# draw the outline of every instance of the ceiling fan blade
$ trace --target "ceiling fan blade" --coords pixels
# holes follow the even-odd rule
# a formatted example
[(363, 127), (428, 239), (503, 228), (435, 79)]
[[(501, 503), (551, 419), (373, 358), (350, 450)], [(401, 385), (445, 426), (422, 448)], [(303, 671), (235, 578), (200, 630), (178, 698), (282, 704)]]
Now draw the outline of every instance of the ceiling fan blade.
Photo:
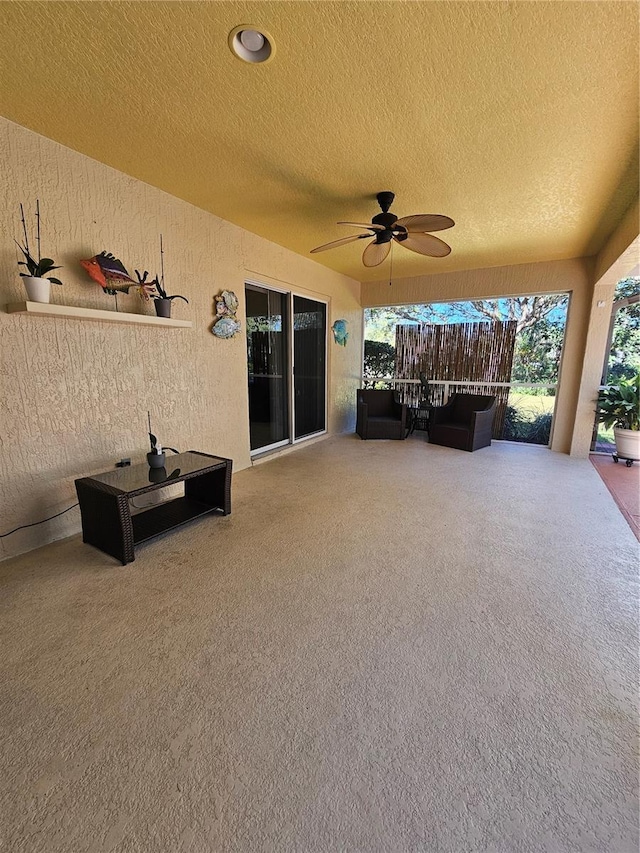
[[(385, 230), (383, 225), (372, 224), (349, 222), (339, 222), (336, 224), (342, 225), (346, 225), (356, 227), (364, 227), (372, 230), (373, 231), (380, 231)], [(425, 228), (421, 230), (426, 230)]]
[(374, 241), (368, 244), (364, 251), (362, 258), (364, 265), (368, 267), (373, 267), (382, 263), (389, 253), (391, 246), (391, 241), (379, 244)]
[(397, 220), (396, 225), (404, 226), (408, 232), (429, 232), (448, 229), (456, 224), (449, 216), (433, 214), (419, 214), (401, 218)]
[(444, 257), (450, 254), (451, 250), (450, 246), (438, 238), (430, 234), (424, 233), (409, 234), (403, 239), (393, 238), (403, 246), (417, 253), (433, 257)]
[(365, 238), (369, 238), (372, 236), (369, 232), (365, 234), (353, 235), (339, 239), (312, 249), (309, 253), (315, 253), (347, 244), (354, 241)]

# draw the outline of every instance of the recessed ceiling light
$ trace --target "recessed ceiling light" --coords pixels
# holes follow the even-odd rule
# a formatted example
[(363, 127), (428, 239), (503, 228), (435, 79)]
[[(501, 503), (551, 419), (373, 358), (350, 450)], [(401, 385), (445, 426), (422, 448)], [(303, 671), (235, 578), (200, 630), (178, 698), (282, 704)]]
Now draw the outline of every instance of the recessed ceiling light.
[(238, 58), (250, 63), (262, 63), (271, 59), (276, 51), (272, 38), (266, 33), (251, 25), (242, 25), (233, 29), (229, 35), (228, 41), (230, 49)]

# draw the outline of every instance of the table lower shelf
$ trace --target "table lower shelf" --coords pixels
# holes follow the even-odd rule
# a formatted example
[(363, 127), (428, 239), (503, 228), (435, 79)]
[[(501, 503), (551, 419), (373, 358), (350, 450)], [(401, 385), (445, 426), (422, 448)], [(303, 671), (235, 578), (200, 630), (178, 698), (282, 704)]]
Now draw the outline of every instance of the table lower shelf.
[(194, 519), (211, 513), (222, 512), (222, 508), (214, 507), (189, 497), (179, 497), (138, 513), (132, 517), (134, 544), (139, 544), (163, 533), (183, 525)]

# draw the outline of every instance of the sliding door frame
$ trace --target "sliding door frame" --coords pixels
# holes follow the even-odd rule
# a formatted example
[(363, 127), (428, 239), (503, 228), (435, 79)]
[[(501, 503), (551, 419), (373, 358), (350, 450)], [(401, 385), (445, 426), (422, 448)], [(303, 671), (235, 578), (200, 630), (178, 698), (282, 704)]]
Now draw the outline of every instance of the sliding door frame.
[[(290, 296), (289, 302), (290, 320), (290, 359), (291, 363), (290, 374), (290, 408), (291, 444), (296, 444), (327, 434), (328, 406), (328, 338), (329, 300), (292, 289), (288, 292)], [(294, 350), (293, 301), (296, 296), (300, 298), (320, 303), (325, 305), (324, 365), (324, 429), (296, 438), (295, 433), (295, 367)]]
[[(329, 317), (329, 300), (312, 293), (301, 291), (292, 287), (275, 286), (256, 279), (245, 279), (245, 305), (246, 303), (246, 285), (286, 295), (287, 299), (288, 331), (289, 342), (286, 349), (288, 356), (288, 362), (287, 366), (289, 387), (288, 409), (289, 438), (273, 444), (250, 450), (251, 458), (276, 450), (317, 438), (327, 433), (328, 413), (328, 374), (329, 370), (328, 359), (329, 350), (328, 345), (329, 329), (328, 325)], [(325, 305), (324, 365), (324, 429), (298, 438), (295, 437), (295, 366), (294, 353), (293, 302), (295, 296)]]
[[(289, 446), (291, 442), (291, 434), (290, 392), (286, 395), (287, 399), (287, 423), (289, 431), (289, 437), (277, 442), (254, 449), (250, 449), (250, 457), (252, 458), (279, 449)], [(262, 291), (271, 291), (288, 296), (289, 291), (285, 289), (266, 285), (259, 281), (250, 279), (246, 279), (244, 284), (245, 288), (244, 292), (245, 298), (245, 325), (246, 323), (246, 292), (247, 286), (256, 288)], [(291, 378), (290, 355), (290, 349), (288, 341), (284, 341), (284, 353), (287, 363), (285, 366), (289, 383)], [(289, 304), (291, 300), (287, 298), (287, 307), (286, 309), (287, 319), (290, 320), (290, 311)], [(251, 429), (250, 414), (250, 409), (248, 404), (247, 415), (249, 419), (249, 430)], [(248, 373), (247, 374), (247, 394), (249, 394)], [(288, 333), (290, 338), (290, 329)], [(249, 396), (246, 400), (249, 402)]]

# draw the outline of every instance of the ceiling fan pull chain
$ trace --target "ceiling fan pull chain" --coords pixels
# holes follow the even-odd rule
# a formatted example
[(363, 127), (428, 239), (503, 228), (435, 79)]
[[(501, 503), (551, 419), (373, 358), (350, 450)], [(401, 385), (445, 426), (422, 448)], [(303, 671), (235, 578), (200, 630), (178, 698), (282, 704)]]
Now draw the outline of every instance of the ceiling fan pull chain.
[(390, 254), (390, 268), (389, 285), (391, 288), (392, 282), (393, 259), (393, 253), (394, 247), (392, 242)]

